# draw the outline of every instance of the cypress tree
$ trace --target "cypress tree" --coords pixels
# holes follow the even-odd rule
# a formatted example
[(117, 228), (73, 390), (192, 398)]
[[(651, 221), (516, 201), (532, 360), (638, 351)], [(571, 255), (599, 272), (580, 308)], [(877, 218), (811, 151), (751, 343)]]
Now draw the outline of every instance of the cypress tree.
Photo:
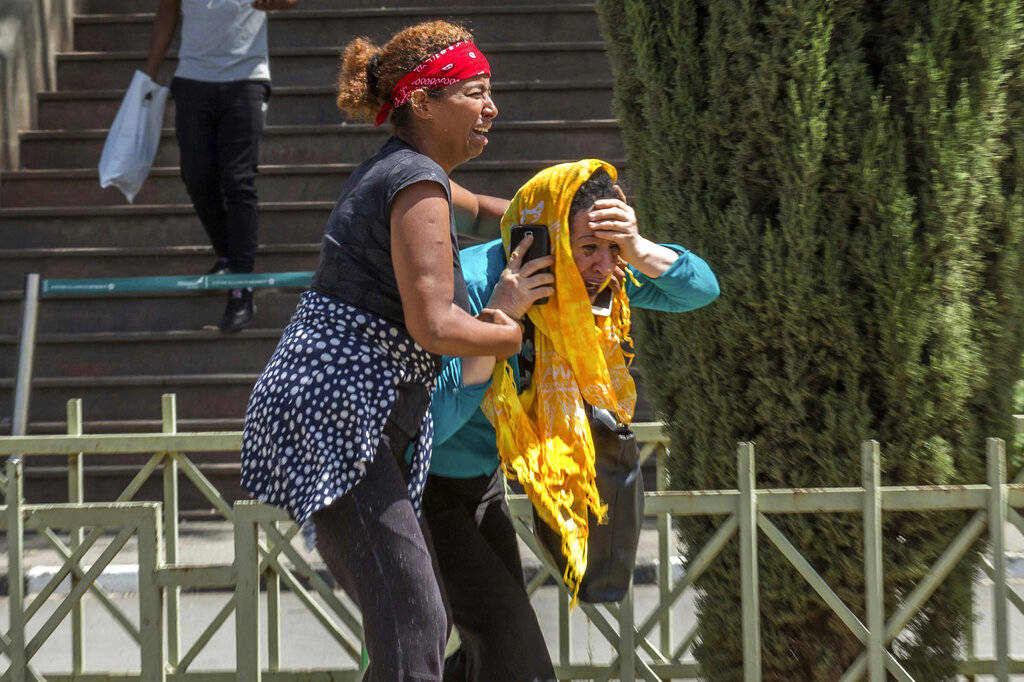
[[(983, 482), (985, 436), (1010, 437), (1013, 385), (1020, 376), (1024, 337), (1022, 82), (1020, 69), (1021, 25), (1014, 0), (905, 2), (901, 0), (597, 0), (615, 75), (615, 102), (628, 152), (628, 179), (644, 234), (688, 246), (705, 258), (720, 277), (723, 296), (708, 308), (683, 316), (639, 314), (637, 327), (645, 384), (671, 435), (670, 483), (678, 489), (735, 488), (735, 443), (755, 442), (759, 487), (859, 486), (861, 440), (881, 440), (884, 485)], [(759, 541), (764, 680), (835, 680), (864, 648), (762, 535)], [(967, 627), (974, 557), (964, 561), (890, 648), (920, 680), (953, 679), (957, 647)], [(864, 618), (862, 533), (860, 515), (775, 516), (774, 521), (853, 611)], [(739, 680), (742, 676), (738, 563), (735, 543), (724, 551), (698, 584), (699, 635), (695, 653), (707, 680)], [(887, 615), (924, 575), (967, 518), (961, 513), (886, 514), (884, 562)], [(679, 528), (686, 554), (695, 555), (716, 527), (712, 519), (681, 519)]]

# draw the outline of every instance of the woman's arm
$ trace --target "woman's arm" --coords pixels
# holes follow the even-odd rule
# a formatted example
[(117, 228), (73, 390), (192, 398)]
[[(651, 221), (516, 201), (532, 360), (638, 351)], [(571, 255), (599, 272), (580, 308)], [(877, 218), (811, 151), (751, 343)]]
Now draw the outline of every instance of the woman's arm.
[(464, 386), (474, 386), (482, 384), (486, 382), (491, 378), (497, 359), (493, 356), (467, 356), (462, 359), (462, 382)]
[(719, 295), (719, 286), (716, 277), (706, 262), (695, 254), (678, 245), (659, 245), (677, 254), (676, 260), (669, 269), (656, 278), (650, 278), (634, 269), (634, 273), (641, 285), (637, 287), (629, 278), (625, 279), (624, 285), (632, 307), (651, 309), (666, 312), (683, 312), (700, 308), (714, 301)]
[(156, 17), (154, 23), (147, 61), (145, 68), (145, 73), (155, 80), (166, 53), (172, 41), (180, 19), (180, 0), (160, 0)]
[(454, 304), (454, 281), (448, 200), (442, 187), (434, 181), (421, 181), (406, 187), (397, 194), (392, 204), (390, 223), (392, 259), (407, 328), (412, 337), (425, 349), (435, 354), (452, 356), (485, 355), (507, 357), (518, 352), (521, 344), (521, 328), (503, 312), (487, 309), (481, 312), (481, 317), (494, 323), (476, 319)]
[(454, 182), (450, 182), (453, 203), (460, 226), (465, 226), (464, 231), (475, 234), (496, 234), (499, 229), (501, 219), (510, 202), (501, 198), (473, 193)]
[[(434, 418), (434, 446), (444, 442), (463, 427), (468, 420), (478, 411), (485, 394), (490, 385), (489, 381), (472, 383), (467, 376), (467, 362), (482, 358), (457, 358), (445, 357), (431, 400), (431, 412)], [(494, 364), (493, 355), (487, 358)]]

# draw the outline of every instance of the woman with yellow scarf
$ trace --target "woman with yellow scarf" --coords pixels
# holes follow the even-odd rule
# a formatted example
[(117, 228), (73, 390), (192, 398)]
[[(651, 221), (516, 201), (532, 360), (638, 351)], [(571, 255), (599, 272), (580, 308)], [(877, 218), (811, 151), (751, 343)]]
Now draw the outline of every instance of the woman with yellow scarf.
[[(522, 484), (541, 518), (561, 535), (568, 584), (576, 589), (585, 571), (589, 511), (601, 519), (604, 509), (596, 489), (593, 448), (585, 404), (609, 410), (627, 425), (632, 419), (637, 393), (628, 369), (631, 357), (630, 306), (680, 313), (709, 304), (719, 293), (716, 277), (701, 258), (679, 246), (657, 244), (639, 235), (635, 215), (615, 183), (616, 168), (596, 159), (556, 165), (540, 172), (516, 193), (501, 222), (502, 238), (460, 252), (472, 309), (496, 308), (532, 327), (532, 358), (522, 354), (506, 362), (490, 357), (446, 358), (431, 407), (435, 426), (433, 454), (423, 505), (452, 614), (462, 640), (462, 649), (447, 660), (444, 680), (515, 681), (554, 680), (553, 666), (526, 592), (515, 534), (504, 499), (501, 472)], [(547, 226), (552, 256), (521, 262), (531, 237), (509, 254), (510, 230), (514, 224)]]

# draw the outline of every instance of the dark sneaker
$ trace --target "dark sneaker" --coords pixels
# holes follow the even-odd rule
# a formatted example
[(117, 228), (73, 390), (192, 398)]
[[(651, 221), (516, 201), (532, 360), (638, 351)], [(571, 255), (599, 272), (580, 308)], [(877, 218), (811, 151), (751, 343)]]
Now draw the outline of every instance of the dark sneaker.
[(220, 275), (231, 274), (227, 259), (222, 258), (218, 258), (213, 265), (205, 274), (208, 275)]
[(255, 307), (253, 300), (253, 294), (251, 289), (234, 289), (228, 291), (228, 298), (227, 303), (220, 326), (221, 330), (227, 332), (239, 331), (252, 326)]

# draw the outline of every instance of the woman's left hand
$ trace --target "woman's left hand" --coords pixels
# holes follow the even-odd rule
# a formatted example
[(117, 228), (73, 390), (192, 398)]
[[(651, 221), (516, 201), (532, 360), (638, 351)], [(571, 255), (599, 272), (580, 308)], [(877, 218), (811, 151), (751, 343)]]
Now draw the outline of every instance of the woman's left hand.
[(618, 292), (621, 288), (625, 286), (625, 282), (626, 276), (625, 271), (628, 266), (626, 262), (619, 256), (611, 277), (607, 286), (614, 292)]
[(635, 212), (628, 204), (625, 195), (617, 184), (615, 187), (620, 199), (598, 199), (589, 213), (588, 226), (596, 237), (614, 242), (618, 245), (622, 258), (628, 263), (633, 264), (640, 258), (648, 241), (639, 234)]

